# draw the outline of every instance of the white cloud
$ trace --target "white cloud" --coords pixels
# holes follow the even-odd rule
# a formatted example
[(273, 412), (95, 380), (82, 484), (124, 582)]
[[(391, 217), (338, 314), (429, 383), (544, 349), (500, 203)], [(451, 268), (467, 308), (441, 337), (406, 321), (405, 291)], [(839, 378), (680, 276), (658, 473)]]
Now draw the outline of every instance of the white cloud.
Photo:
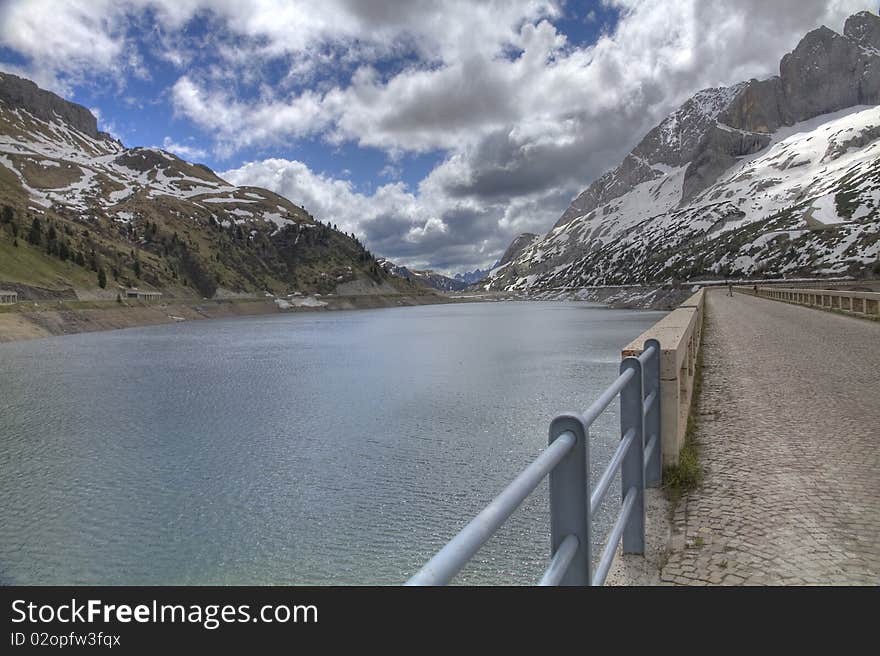
[(400, 181), (379, 186), (372, 194), (359, 193), (350, 181), (315, 173), (303, 162), (278, 158), (245, 163), (238, 168), (218, 173), (232, 184), (258, 186), (270, 189), (301, 204), (317, 218), (337, 224), (339, 229), (359, 235), (370, 249), (399, 263), (416, 268), (433, 268), (449, 274), (493, 263), (507, 246), (510, 234), (540, 230), (557, 218), (556, 207), (573, 193), (573, 189), (542, 191), (510, 203), (482, 203), (451, 197), (438, 185), (427, 179), (414, 194)]
[[(582, 145), (587, 159), (603, 158), (591, 171), (610, 167), (609, 152), (620, 157), (646, 131), (696, 90), (774, 73), (779, 59), (806, 31), (824, 22), (840, 30), (845, 16), (867, 5), (862, 0), (827, 2), (798, 0), (773, 3), (681, 0), (660, 3), (643, 0), (607, 0), (622, 13), (616, 30), (589, 47), (570, 47), (550, 22), (524, 20), (517, 32), (495, 30), (496, 40), (481, 49), (434, 48), (456, 56), (410, 66), (386, 79), (371, 64), (358, 67), (348, 84), (320, 91), (312, 89), (297, 93), (271, 93), (255, 100), (239, 101), (226, 85), (213, 87), (210, 80), (183, 76), (174, 87), (175, 109), (215, 135), (223, 155), (247, 146), (270, 146), (317, 134), (334, 143), (348, 141), (392, 153), (446, 150), (455, 153), (475, 152), (483, 141), (506, 129), (512, 142), (531, 152)], [(521, 49), (517, 57), (504, 56), (504, 46)], [(432, 18), (426, 17), (417, 33), (428, 33)], [(598, 133), (600, 144), (591, 141)]]
[(318, 94), (308, 91), (289, 101), (257, 101), (243, 102), (232, 99), (221, 92), (207, 92), (196, 84), (187, 76), (183, 76), (172, 87), (172, 101), (177, 112), (185, 116), (201, 127), (212, 131), (217, 141), (217, 149), (220, 154), (227, 155), (244, 147), (256, 144), (263, 145), (270, 142), (283, 143), (289, 139), (303, 137), (314, 133), (327, 126), (328, 118), (323, 109)]
[(162, 148), (177, 155), (182, 158), (191, 161), (205, 158), (208, 154), (205, 150), (194, 145), (181, 144), (174, 142), (171, 137), (167, 136), (163, 139)]
[[(158, 56), (182, 65), (189, 60), (197, 46), (183, 30), (195, 17), (209, 18), (219, 30), (211, 37), (219, 55), (232, 63), (274, 57), (293, 57), (301, 63), (315, 56), (325, 62), (348, 58), (363, 61), (399, 52), (415, 51), (425, 60), (451, 60), (493, 50), (516, 34), (520, 22), (559, 14), (554, 0), (494, 0), (476, 3), (469, 0), (385, 0), (379, 3), (356, 0), (260, 0), (251, 3), (235, 0), (5, 0), (0, 7), (0, 43), (32, 59), (33, 68), (78, 77), (90, 69), (97, 74), (110, 71), (130, 56), (128, 27), (137, 22), (153, 21), (145, 26)], [(327, 61), (326, 45), (336, 49), (336, 53)], [(134, 72), (140, 71), (138, 60), (130, 63)]]
[(295, 201), (321, 220), (336, 223), (342, 231), (363, 234), (364, 225), (382, 214), (391, 214), (408, 218), (413, 226), (424, 225), (428, 218), (414, 196), (406, 191), (404, 185), (397, 183), (381, 186), (370, 196), (357, 192), (351, 181), (332, 178), (312, 171), (301, 161), (272, 158), (261, 161), (247, 163), (238, 168), (218, 173), (222, 178), (234, 184), (259, 186), (270, 189)]
[(115, 124), (107, 120), (104, 116), (99, 107), (92, 107), (88, 110), (96, 117), (98, 130), (106, 132), (119, 141), (124, 143), (124, 139), (121, 133), (117, 128)]
[(121, 33), (125, 17), (115, 4), (107, 0), (29, 0), (6, 2), (0, 5), (0, 44), (24, 55), (31, 60), (30, 66), (22, 67), (32, 79), (48, 82), (53, 89), (69, 94), (73, 84), (91, 73), (110, 71), (125, 58), (124, 39)]

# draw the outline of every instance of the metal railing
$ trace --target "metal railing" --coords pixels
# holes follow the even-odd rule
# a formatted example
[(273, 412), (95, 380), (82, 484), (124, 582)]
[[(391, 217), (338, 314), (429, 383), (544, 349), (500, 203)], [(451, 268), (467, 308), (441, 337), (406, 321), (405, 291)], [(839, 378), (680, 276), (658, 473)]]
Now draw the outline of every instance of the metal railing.
[(849, 290), (836, 290), (816, 288), (768, 287), (758, 285), (751, 287), (733, 287), (740, 293), (812, 307), (834, 310), (859, 316), (880, 317), (880, 292)]
[[(624, 553), (645, 553), (645, 519), (644, 490), (646, 486), (659, 486), (661, 478), (660, 362), (660, 343), (655, 339), (648, 339), (642, 355), (622, 359), (618, 377), (583, 414), (568, 413), (558, 416), (551, 422), (548, 447), (405, 584), (410, 585), (445, 585), (455, 576), (549, 474), (551, 528), (551, 559), (539, 585), (603, 585), (622, 538)], [(593, 490), (589, 480), (589, 428), (619, 394), (620, 398), (620, 443)], [(591, 524), (593, 516), (606, 496), (619, 469), (621, 473), (621, 506), (596, 568), (592, 570)]]

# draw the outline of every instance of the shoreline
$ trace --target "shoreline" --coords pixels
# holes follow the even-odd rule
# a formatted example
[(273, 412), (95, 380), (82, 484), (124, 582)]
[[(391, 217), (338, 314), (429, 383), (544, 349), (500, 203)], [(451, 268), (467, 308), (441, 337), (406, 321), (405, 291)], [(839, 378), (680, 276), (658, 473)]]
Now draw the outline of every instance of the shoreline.
[[(656, 287), (644, 286), (635, 293), (620, 294), (620, 289), (572, 293), (546, 292), (529, 296), (508, 292), (482, 292), (467, 294), (430, 293), (410, 295), (374, 294), (321, 296), (319, 305), (314, 298), (308, 297), (313, 303), (297, 304), (295, 300), (268, 298), (234, 298), (153, 303), (126, 299), (121, 303), (112, 301), (44, 300), (0, 307), (0, 344), (11, 342), (76, 334), (204, 320), (289, 313), (371, 309), (457, 303), (510, 301), (585, 301), (599, 304), (612, 309), (666, 310), (680, 302), (680, 291), (669, 295)], [(283, 309), (276, 300), (287, 306)]]
[(44, 301), (33, 305), (0, 306), (0, 344), (89, 332), (95, 332), (194, 321), (275, 314), (385, 308), (454, 303), (468, 301), (437, 294), (418, 295), (371, 295), (322, 297), (325, 306), (304, 306), (281, 309), (274, 299), (222, 299), (163, 303), (131, 302)]

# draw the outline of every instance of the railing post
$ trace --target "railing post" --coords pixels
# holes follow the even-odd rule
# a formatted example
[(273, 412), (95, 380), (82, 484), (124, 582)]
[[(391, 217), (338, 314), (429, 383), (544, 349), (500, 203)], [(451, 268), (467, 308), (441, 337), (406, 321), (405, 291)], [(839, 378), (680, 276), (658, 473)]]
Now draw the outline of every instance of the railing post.
[(560, 584), (571, 586), (587, 586), (591, 584), (591, 558), (589, 493), (587, 475), (589, 464), (588, 430), (579, 415), (572, 413), (557, 416), (550, 425), (549, 444), (553, 443), (563, 432), (571, 431), (576, 437), (576, 444), (549, 474), (551, 525), (551, 559), (567, 535), (575, 535), (579, 544), (577, 552)]
[(643, 368), (644, 380), (644, 396), (656, 395), (652, 404), (644, 418), (644, 437), (646, 450), (651, 438), (655, 440), (654, 447), (645, 466), (645, 484), (649, 487), (656, 487), (660, 485), (662, 477), (662, 446), (661, 423), (660, 358), (660, 342), (656, 339), (650, 339), (645, 342), (644, 350), (654, 347), (655, 351), (654, 356), (648, 359)]
[(620, 369), (621, 374), (630, 369), (634, 370), (634, 375), (621, 391), (620, 398), (620, 421), (622, 438), (631, 429), (635, 431), (635, 438), (621, 465), (621, 499), (625, 499), (629, 489), (635, 489), (635, 502), (623, 532), (623, 553), (644, 554), (644, 544), (645, 511), (644, 502), (644, 452), (643, 375), (641, 363), (634, 357), (627, 357), (621, 362)]

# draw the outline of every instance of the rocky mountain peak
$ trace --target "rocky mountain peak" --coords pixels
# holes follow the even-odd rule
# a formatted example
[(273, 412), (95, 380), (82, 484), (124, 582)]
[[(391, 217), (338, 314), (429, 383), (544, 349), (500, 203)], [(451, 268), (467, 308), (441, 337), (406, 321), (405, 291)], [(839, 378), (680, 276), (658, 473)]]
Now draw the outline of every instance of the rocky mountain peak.
[(558, 228), (626, 194), (637, 185), (664, 176), (664, 167), (688, 166), (683, 187), (683, 201), (690, 199), (713, 183), (738, 158), (758, 151), (769, 143), (770, 135), (781, 127), (858, 104), (880, 104), (880, 17), (870, 12), (860, 12), (847, 19), (843, 35), (823, 26), (806, 34), (793, 51), (781, 58), (779, 75), (765, 80), (753, 80), (733, 86), (699, 91), (650, 131), (617, 168), (599, 178), (574, 200), (553, 228)]
[(844, 35), (856, 41), (863, 46), (869, 47), (880, 48), (880, 16), (867, 11), (863, 11), (849, 17), (845, 22), (844, 31)]
[[(24, 281), (28, 285), (53, 277), (61, 285), (77, 284), (90, 297), (113, 299), (117, 285), (163, 289), (169, 296), (200, 297), (233, 294), (343, 293), (352, 294), (418, 290), (407, 281), (389, 278), (359, 240), (315, 220), (305, 209), (267, 189), (228, 184), (206, 166), (191, 163), (161, 149), (149, 147), (127, 148), (97, 130), (97, 120), (86, 108), (37, 87), (33, 82), (0, 72), (0, 203), (11, 207), (16, 226), (38, 226), (40, 235), (19, 245), (29, 263)], [(0, 229), (0, 240), (14, 240), (13, 232)], [(9, 270), (0, 256), (0, 281)], [(105, 272), (104, 285), (94, 274), (100, 269)], [(39, 272), (53, 271), (52, 277)]]
[[(880, 53), (873, 48), (865, 48), (860, 40), (841, 35), (824, 26), (808, 33), (791, 53), (784, 56), (780, 63), (780, 72), (782, 99), (781, 108), (781, 123), (787, 125), (819, 115), (858, 104), (875, 104), (880, 98), (880, 70), (875, 63)], [(858, 31), (857, 25), (866, 28), (871, 25), (866, 18), (850, 26), (852, 30)], [(863, 31), (862, 38), (869, 38), (870, 30)]]
[(743, 85), (736, 85), (732, 87), (709, 88), (699, 91), (648, 133), (644, 139), (637, 145), (632, 154), (643, 159), (650, 164), (663, 164), (676, 167), (690, 161), (708, 127), (714, 124), (719, 114), (728, 107)]
[(124, 151), (116, 157), (115, 162), (133, 171), (141, 173), (151, 173), (154, 177), (161, 171), (163, 176), (173, 178), (186, 178), (202, 180), (211, 184), (217, 185), (230, 186), (227, 182), (219, 177), (207, 166), (188, 162), (169, 152), (155, 148), (143, 147), (135, 147)]
[(582, 216), (630, 191), (637, 184), (662, 177), (670, 167), (679, 167), (691, 161), (696, 153), (707, 130), (716, 123), (719, 114), (726, 109), (744, 86), (740, 85), (705, 89), (695, 94), (650, 131), (616, 169), (606, 173), (575, 199), (554, 227), (560, 227), (578, 216)]
[(106, 133), (97, 131), (97, 118), (84, 106), (68, 101), (49, 91), (41, 89), (32, 81), (4, 72), (0, 72), (0, 100), (13, 108), (25, 109), (38, 118), (50, 122), (57, 118), (94, 139), (107, 138)]
[(688, 201), (716, 181), (721, 173), (733, 165), (737, 158), (753, 154), (768, 145), (771, 134), (782, 127), (859, 104), (877, 104), (880, 100), (880, 50), (871, 45), (880, 34), (880, 16), (863, 12), (847, 19), (848, 32), (842, 35), (824, 26), (811, 31), (803, 37), (794, 50), (781, 59), (779, 76), (763, 80), (750, 80), (717, 119), (720, 125), (709, 126), (685, 176), (682, 201)]
[(454, 280), (470, 285), (479, 282), (485, 278), (498, 264), (496, 261), (495, 265), (485, 269), (476, 269), (472, 271), (463, 273), (456, 273), (454, 276)]
[(510, 244), (498, 262), (496, 267), (505, 265), (514, 260), (524, 251), (539, 239), (539, 235), (531, 233), (522, 233)]

